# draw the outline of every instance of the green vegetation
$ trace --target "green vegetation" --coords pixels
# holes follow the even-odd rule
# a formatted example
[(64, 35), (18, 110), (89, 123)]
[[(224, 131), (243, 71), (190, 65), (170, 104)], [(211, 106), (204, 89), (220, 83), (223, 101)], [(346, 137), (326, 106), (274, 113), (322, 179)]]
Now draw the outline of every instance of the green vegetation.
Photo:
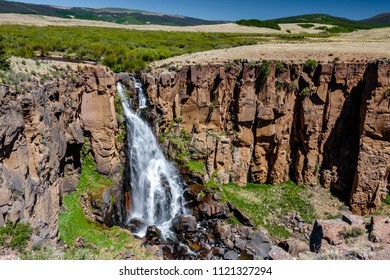
[(32, 4), (7, 1), (0, 1), (0, 13), (9, 13), (34, 14), (58, 17), (63, 18), (72, 18), (88, 20), (93, 20), (109, 22), (114, 22), (120, 24), (149, 24), (172, 25), (184, 26), (222, 23), (219, 21), (211, 21), (188, 17), (180, 17), (173, 15), (164, 15), (151, 12), (143, 12), (138, 10), (134, 10), (115, 8), (103, 8), (99, 9), (75, 7), (67, 9), (64, 9), (53, 6)]
[(306, 61), (304, 65), (304, 70), (308, 72), (312, 72), (313, 71), (317, 68), (318, 64), (318, 62), (314, 59), (310, 59), (306, 60)]
[(27, 57), (54, 55), (60, 55), (66, 58), (96, 61), (111, 68), (114, 72), (126, 71), (135, 72), (140, 71), (146, 67), (148, 63), (177, 55), (215, 49), (219, 49), (237, 46), (256, 44), (260, 40), (258, 34), (237, 34), (215, 33), (181, 32), (143, 31), (94, 27), (67, 27), (51, 26), (47, 27), (25, 26), (8, 26), (2, 25), (0, 29), (0, 34), (3, 34), (5, 46), (11, 55)]
[(390, 194), (387, 194), (386, 198), (384, 199), (384, 203), (388, 204), (389, 206), (390, 204)]
[(281, 61), (277, 61), (275, 65), (275, 68), (276, 74), (280, 74), (284, 72), (285, 66)]
[(264, 83), (267, 79), (269, 75), (271, 72), (271, 62), (267, 60), (263, 60), (259, 68), (259, 76), (262, 83)]
[(230, 201), (246, 214), (253, 221), (256, 226), (262, 226), (266, 228), (273, 237), (280, 238), (287, 238), (291, 235), (287, 229), (280, 225), (286, 214), (295, 212), (301, 216), (306, 222), (310, 223), (315, 219), (314, 212), (314, 208), (310, 202), (310, 193), (302, 186), (298, 186), (290, 181), (286, 183), (278, 185), (262, 185), (249, 183), (246, 187), (240, 187), (230, 183), (222, 187), (224, 199)]
[(275, 83), (275, 87), (277, 91), (281, 91), (286, 88), (286, 84), (285, 82), (281, 80), (277, 80)]
[(309, 87), (305, 87), (300, 93), (301, 95), (305, 97), (310, 95), (310, 88)]
[(342, 237), (346, 239), (355, 238), (362, 235), (364, 232), (362, 228), (358, 227), (353, 227), (349, 229), (346, 229), (340, 233)]
[(15, 224), (7, 222), (5, 227), (0, 227), (0, 246), (8, 248), (16, 249), (19, 251), (23, 251), (27, 244), (31, 235), (32, 231), (30, 225), (22, 222), (19, 222)]
[(248, 20), (242, 19), (236, 22), (238, 25), (249, 26), (260, 27), (273, 29), (277, 30), (281, 30), (281, 28), (277, 23), (270, 21), (262, 21), (255, 19), (250, 19)]
[(331, 28), (324, 27), (318, 28), (330, 33), (339, 33), (350, 32), (354, 31), (358, 29), (370, 29), (375, 28), (375, 26), (361, 22), (348, 19), (344, 18), (336, 17), (325, 14), (309, 14), (305, 15), (302, 15), (290, 17), (280, 18), (266, 21), (278, 24), (287, 23), (297, 23), (310, 24), (314, 23), (330, 25), (334, 25), (336, 27), (329, 27)]
[(390, 87), (386, 89), (384, 93), (384, 96), (387, 98), (389, 98), (390, 96)]
[(200, 175), (204, 175), (208, 172), (206, 172), (206, 167), (204, 163), (205, 162), (195, 161), (190, 161), (185, 165), (188, 167), (189, 171), (196, 173)]
[(9, 58), (7, 54), (5, 49), (4, 40), (3, 36), (0, 36), (0, 70), (4, 71), (8, 71), (10, 69), (10, 65)]
[[(100, 200), (103, 192), (113, 184), (113, 180), (100, 174), (96, 169), (94, 161), (90, 153), (90, 148), (89, 139), (86, 137), (82, 152), (82, 169), (80, 179), (75, 192), (67, 195), (63, 198), (63, 204), (67, 211), (59, 213), (59, 233), (60, 239), (66, 243), (72, 251), (63, 258), (101, 258), (114, 259), (118, 254), (126, 252), (126, 246), (134, 246), (134, 250), (144, 258), (150, 258), (151, 256), (140, 250), (138, 242), (133, 238), (129, 232), (118, 227), (107, 228), (87, 218), (83, 210), (81, 202), (82, 196), (92, 196), (96, 202)], [(81, 253), (74, 242), (79, 238), (83, 239), (86, 245), (85, 249)], [(45, 252), (38, 251), (36, 258), (45, 253)]]
[(303, 23), (301, 24), (296, 24), (299, 26), (303, 28), (307, 29), (311, 28), (315, 26), (314, 24), (307, 23)]

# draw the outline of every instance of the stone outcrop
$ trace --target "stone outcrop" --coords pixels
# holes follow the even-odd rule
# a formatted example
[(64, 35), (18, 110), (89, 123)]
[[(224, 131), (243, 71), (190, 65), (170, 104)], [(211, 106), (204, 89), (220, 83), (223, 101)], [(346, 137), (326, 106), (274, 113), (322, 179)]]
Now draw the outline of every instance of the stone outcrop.
[[(163, 135), (170, 131), (182, 131), (192, 139), (183, 145), (188, 148), (190, 160), (204, 163), (207, 173), (203, 178), (206, 182), (211, 179), (224, 183), (231, 181), (243, 186), (249, 181), (259, 183), (279, 183), (291, 179), (298, 183), (314, 184), (319, 182), (348, 201), (353, 211), (359, 214), (368, 214), (379, 206), (382, 198), (390, 191), (390, 95), (389, 60), (371, 62), (341, 63), (320, 63), (314, 70), (299, 64), (272, 62), (261, 62), (256, 65), (245, 63), (233, 66), (186, 66), (175, 72), (145, 73), (143, 77), (146, 92), (158, 118), (159, 134)], [(171, 156), (176, 155), (172, 139), (166, 136), (164, 145)]]
[(0, 225), (8, 221), (15, 222), (22, 220), (28, 221), (37, 231), (40, 238), (45, 241), (55, 240), (58, 232), (58, 215), (61, 204), (61, 194), (74, 190), (78, 181), (81, 164), (80, 153), (84, 140), (84, 136), (89, 136), (91, 140), (91, 149), (99, 171), (104, 174), (112, 176), (119, 171), (120, 161), (117, 149), (115, 145), (115, 139), (118, 132), (114, 107), (115, 79), (113, 74), (102, 67), (95, 67), (89, 66), (70, 79), (58, 79), (47, 82), (42, 86), (34, 79), (27, 81), (15, 88), (4, 86), (0, 86)]

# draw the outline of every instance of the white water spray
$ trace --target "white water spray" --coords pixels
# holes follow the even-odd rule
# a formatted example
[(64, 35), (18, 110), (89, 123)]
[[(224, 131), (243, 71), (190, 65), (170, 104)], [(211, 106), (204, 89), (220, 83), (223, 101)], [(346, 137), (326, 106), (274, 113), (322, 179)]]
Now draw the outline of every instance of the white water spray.
[[(121, 83), (117, 83), (117, 90), (121, 99), (126, 119), (128, 138), (128, 149), (130, 173), (130, 180), (132, 191), (132, 212), (128, 220), (134, 219), (141, 219), (144, 223), (137, 233), (142, 236), (146, 234), (146, 227), (149, 225), (156, 225), (161, 231), (164, 238), (171, 236), (170, 228), (174, 217), (181, 214), (183, 210), (183, 187), (180, 176), (174, 165), (166, 159), (158, 144), (152, 131), (149, 127), (131, 108), (125, 95), (125, 91)], [(139, 99), (139, 108), (145, 108), (147, 100), (145, 95), (142, 89), (142, 85), (138, 83), (134, 85), (138, 88), (139, 95), (143, 94), (144, 100)]]

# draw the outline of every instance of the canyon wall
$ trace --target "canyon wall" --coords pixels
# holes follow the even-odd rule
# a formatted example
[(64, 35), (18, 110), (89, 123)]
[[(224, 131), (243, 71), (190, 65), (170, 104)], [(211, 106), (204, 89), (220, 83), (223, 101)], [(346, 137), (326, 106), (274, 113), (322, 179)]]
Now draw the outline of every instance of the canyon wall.
[[(205, 164), (204, 181), (216, 180), (222, 183), (233, 182), (242, 186), (249, 182), (277, 184), (291, 179), (300, 184), (322, 184), (347, 201), (354, 213), (367, 214), (379, 207), (382, 198), (390, 191), (390, 65), (388, 60), (372, 62), (340, 63), (325, 63), (310, 65), (264, 61), (257, 64), (242, 63), (238, 65), (210, 66), (188, 66), (176, 71), (166, 71), (143, 74), (147, 96), (154, 107), (158, 127), (157, 131), (169, 155), (177, 159), (178, 149), (185, 147), (189, 152), (189, 159)], [(187, 142), (178, 145), (177, 138), (189, 138)]]
[(20, 84), (16, 87), (0, 86), (0, 224), (1, 225), (8, 221), (15, 222), (22, 220), (28, 221), (35, 230), (36, 238), (46, 241), (56, 240), (58, 232), (58, 216), (61, 204), (61, 198), (63, 194), (74, 190), (80, 175), (81, 162), (80, 153), (85, 137), (88, 135), (97, 170), (108, 176), (116, 176), (120, 169), (120, 159), (115, 141), (118, 131), (114, 106), (114, 99), (116, 87), (115, 75), (104, 67), (91, 67), (84, 69), (70, 77), (47, 82), (43, 85), (39, 84), (37, 80), (30, 79)]

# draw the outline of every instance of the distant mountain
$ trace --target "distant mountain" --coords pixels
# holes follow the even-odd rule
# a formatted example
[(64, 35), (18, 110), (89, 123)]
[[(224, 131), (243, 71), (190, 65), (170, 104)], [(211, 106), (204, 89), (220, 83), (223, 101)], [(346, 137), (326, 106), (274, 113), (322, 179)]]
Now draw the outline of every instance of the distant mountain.
[(384, 13), (362, 20), (361, 21), (361, 22), (379, 27), (383, 27), (390, 26), (390, 13)]
[(103, 8), (99, 9), (76, 7), (64, 7), (25, 3), (0, 0), (0, 13), (34, 14), (64, 18), (69, 18), (93, 20), (118, 23), (119, 24), (137, 24), (141, 25), (146, 24), (153, 24), (177, 26), (184, 26), (203, 25), (225, 23), (224, 21), (211, 21), (195, 18), (177, 15), (162, 14), (144, 11), (113, 8)]
[(267, 22), (272, 22), (277, 24), (288, 23), (314, 23), (330, 25), (334, 25), (336, 27), (330, 28), (325, 29), (330, 32), (350, 32), (359, 29), (370, 29), (375, 27), (368, 23), (352, 20), (346, 18), (336, 17), (330, 15), (324, 14), (307, 14), (305, 15), (301, 15), (289, 17), (281, 18), (270, 20)]

